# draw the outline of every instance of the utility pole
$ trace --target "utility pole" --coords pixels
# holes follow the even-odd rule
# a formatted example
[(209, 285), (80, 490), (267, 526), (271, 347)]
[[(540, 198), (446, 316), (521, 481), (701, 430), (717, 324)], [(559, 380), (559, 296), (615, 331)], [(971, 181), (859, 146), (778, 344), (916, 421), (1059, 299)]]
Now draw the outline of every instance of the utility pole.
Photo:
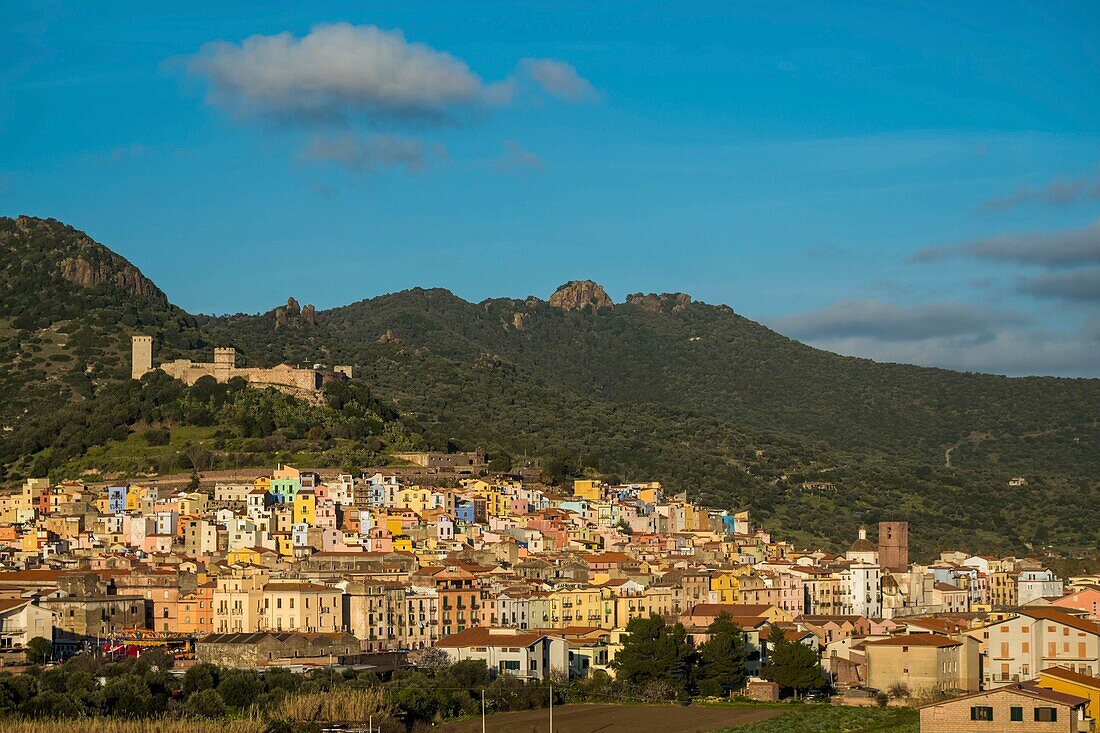
[(486, 733), (486, 713), (485, 690), (482, 688), (481, 695), (482, 729), (482, 733)]
[(552, 682), (549, 686), (549, 733), (553, 733), (553, 693)]

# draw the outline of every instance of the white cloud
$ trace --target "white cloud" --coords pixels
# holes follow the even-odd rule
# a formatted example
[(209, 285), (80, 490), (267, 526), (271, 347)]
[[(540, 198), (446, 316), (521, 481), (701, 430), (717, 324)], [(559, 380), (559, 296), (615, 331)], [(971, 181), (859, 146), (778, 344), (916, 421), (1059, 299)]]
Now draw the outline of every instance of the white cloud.
[(379, 119), (412, 118), (445, 119), (468, 109), (507, 102), (512, 96), (512, 83), (487, 84), (460, 59), (421, 43), (408, 42), (401, 31), (340, 23), (316, 25), (309, 34), (299, 38), (287, 32), (276, 35), (253, 35), (239, 44), (219, 40), (205, 44), (189, 63), (190, 71), (210, 81), (210, 101), (239, 113), (279, 119)]
[(572, 103), (594, 102), (600, 100), (600, 94), (588, 80), (580, 76), (572, 65), (562, 61), (546, 58), (528, 58), (521, 61), (521, 69), (544, 93), (561, 100)]

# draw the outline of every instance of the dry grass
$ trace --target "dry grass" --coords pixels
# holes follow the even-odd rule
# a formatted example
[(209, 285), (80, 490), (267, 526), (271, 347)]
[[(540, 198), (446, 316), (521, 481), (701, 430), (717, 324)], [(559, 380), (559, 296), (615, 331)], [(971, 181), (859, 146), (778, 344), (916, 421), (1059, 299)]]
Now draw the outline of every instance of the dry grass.
[(211, 721), (188, 719), (153, 719), (88, 718), (72, 720), (32, 720), (0, 719), (0, 733), (57, 733), (62, 730), (68, 733), (261, 733), (267, 724), (260, 719), (248, 720)]
[(296, 695), (286, 698), (270, 716), (301, 721), (357, 721), (366, 720), (368, 715), (381, 716), (388, 715), (390, 709), (384, 691), (380, 686), (373, 688), (340, 688), (330, 692)]

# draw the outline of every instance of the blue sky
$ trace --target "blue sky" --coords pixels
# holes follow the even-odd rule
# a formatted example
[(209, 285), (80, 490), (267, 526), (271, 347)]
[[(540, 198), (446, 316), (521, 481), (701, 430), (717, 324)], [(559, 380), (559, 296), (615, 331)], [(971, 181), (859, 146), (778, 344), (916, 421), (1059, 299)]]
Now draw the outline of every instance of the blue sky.
[(0, 21), (0, 214), (50, 216), (72, 224), (131, 259), (180, 305), (194, 312), (256, 312), (294, 297), (325, 308), (417, 285), (445, 287), (466, 298), (547, 296), (564, 280), (592, 277), (618, 299), (632, 292), (689, 292), (824, 348), (880, 359), (1002, 373), (1100, 376), (1100, 28), (1098, 3), (973, 4), (821, 3), (658, 4), (548, 2), (544, 3), (235, 3), (229, 2), (3, 3)]

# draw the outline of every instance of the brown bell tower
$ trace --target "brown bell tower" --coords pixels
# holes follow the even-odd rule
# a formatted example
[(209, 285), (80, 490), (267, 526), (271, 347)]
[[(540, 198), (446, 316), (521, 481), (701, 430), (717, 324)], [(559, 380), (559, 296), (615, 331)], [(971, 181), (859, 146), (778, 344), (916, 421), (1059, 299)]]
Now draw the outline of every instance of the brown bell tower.
[(903, 572), (907, 570), (909, 565), (908, 552), (908, 523), (897, 521), (879, 523), (878, 551), (879, 563), (883, 568), (896, 572)]

